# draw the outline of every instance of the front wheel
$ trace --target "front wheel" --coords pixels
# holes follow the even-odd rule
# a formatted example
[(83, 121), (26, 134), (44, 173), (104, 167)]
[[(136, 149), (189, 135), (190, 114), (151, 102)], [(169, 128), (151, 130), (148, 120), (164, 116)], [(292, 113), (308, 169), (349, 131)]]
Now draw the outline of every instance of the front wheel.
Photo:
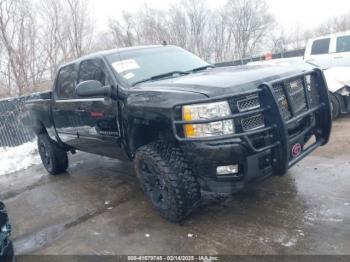
[(146, 195), (150, 200), (153, 206), (159, 213), (164, 218), (172, 222), (180, 222), (194, 209), (199, 205), (201, 196), (200, 193), (200, 187), (180, 149), (166, 142), (157, 142), (141, 147), (136, 153), (134, 163), (137, 176)]
[(40, 134), (38, 137), (38, 148), (41, 159), (44, 166), (47, 171), (52, 175), (56, 175), (64, 173), (68, 167), (68, 160), (67, 153), (57, 142), (52, 140), (47, 134)]
[(334, 120), (338, 118), (339, 117), (341, 108), (340, 109), (340, 104), (336, 96), (335, 95), (330, 93), (331, 108), (332, 112), (332, 119)]

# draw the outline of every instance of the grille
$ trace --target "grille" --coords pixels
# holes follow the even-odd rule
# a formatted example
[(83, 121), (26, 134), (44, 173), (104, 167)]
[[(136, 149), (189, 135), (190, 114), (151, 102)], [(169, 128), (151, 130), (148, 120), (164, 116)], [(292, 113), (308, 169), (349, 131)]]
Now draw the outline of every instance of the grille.
[[(291, 106), (292, 106), (296, 115), (297, 115), (307, 110), (307, 99), (309, 99), (311, 107), (316, 106), (319, 102), (319, 96), (317, 88), (317, 84), (314, 76), (309, 75), (304, 78), (300, 78), (273, 85), (273, 89), (278, 102), (279, 107), (285, 120), (291, 119)], [(290, 106), (286, 97), (285, 91), (287, 92), (290, 98)], [(305, 90), (305, 86), (308, 94), (308, 98), (306, 97)]]
[(291, 117), (291, 113), (289, 107), (288, 102), (285, 95), (283, 88), (283, 84), (282, 83), (278, 83), (280, 84), (273, 85), (274, 92), (278, 102), (279, 107), (282, 113), (283, 118), (286, 119), (290, 119)]
[(290, 81), (286, 83), (286, 91), (288, 92), (291, 99), (295, 113), (298, 114), (308, 109), (307, 108), (305, 93), (304, 88), (304, 83), (302, 79), (298, 79), (296, 80)]
[(305, 81), (307, 89), (309, 96), (310, 106), (313, 107), (317, 106), (319, 104), (320, 100), (320, 95), (319, 95), (317, 82), (314, 75), (308, 75), (305, 77)]
[(245, 131), (255, 130), (256, 129), (261, 128), (265, 126), (264, 119), (263, 115), (261, 114), (257, 114), (259, 115), (250, 116), (252, 117), (245, 118), (241, 120), (242, 129)]
[(237, 106), (239, 111), (241, 112), (255, 109), (260, 107), (259, 97), (257, 96), (252, 96), (254, 97), (250, 97), (237, 101)]

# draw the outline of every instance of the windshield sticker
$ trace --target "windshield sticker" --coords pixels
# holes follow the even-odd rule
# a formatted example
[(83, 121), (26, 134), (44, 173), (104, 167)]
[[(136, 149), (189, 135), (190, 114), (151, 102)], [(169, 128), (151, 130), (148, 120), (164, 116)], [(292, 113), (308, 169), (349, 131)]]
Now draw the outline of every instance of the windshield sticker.
[(112, 64), (113, 68), (119, 73), (130, 70), (134, 69), (138, 69), (140, 67), (134, 59), (127, 59), (129, 60), (124, 60), (116, 62)]
[(127, 74), (123, 76), (126, 80), (128, 80), (134, 77), (135, 75), (134, 74), (130, 72), (131, 73), (127, 73)]

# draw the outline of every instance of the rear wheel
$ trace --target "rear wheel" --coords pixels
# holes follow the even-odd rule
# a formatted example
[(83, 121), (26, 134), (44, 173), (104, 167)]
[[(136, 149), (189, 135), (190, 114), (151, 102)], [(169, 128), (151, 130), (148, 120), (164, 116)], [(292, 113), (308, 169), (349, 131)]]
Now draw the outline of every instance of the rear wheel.
[(142, 147), (137, 151), (134, 162), (137, 175), (143, 189), (146, 195), (150, 200), (153, 206), (159, 213), (164, 218), (172, 222), (180, 222), (194, 209), (199, 205), (201, 196), (200, 193), (200, 187), (180, 149), (168, 143), (157, 142)]
[(56, 175), (64, 173), (68, 167), (68, 160), (67, 153), (57, 142), (52, 140), (47, 134), (40, 134), (38, 137), (38, 147), (40, 156), (43, 164), (46, 170), (52, 175)]
[(331, 105), (332, 113), (332, 117), (333, 119), (337, 119), (339, 117), (340, 113), (340, 104), (337, 98), (334, 94), (330, 94)]

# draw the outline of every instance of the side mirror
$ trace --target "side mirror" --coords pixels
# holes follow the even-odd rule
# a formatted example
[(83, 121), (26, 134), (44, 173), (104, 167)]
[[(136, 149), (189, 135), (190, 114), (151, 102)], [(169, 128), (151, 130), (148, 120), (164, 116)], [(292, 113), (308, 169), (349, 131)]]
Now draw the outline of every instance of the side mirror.
[(101, 82), (94, 80), (87, 80), (89, 81), (84, 81), (80, 83), (76, 86), (76, 94), (80, 97), (109, 97), (114, 98), (112, 92), (112, 87), (110, 86), (103, 86)]

